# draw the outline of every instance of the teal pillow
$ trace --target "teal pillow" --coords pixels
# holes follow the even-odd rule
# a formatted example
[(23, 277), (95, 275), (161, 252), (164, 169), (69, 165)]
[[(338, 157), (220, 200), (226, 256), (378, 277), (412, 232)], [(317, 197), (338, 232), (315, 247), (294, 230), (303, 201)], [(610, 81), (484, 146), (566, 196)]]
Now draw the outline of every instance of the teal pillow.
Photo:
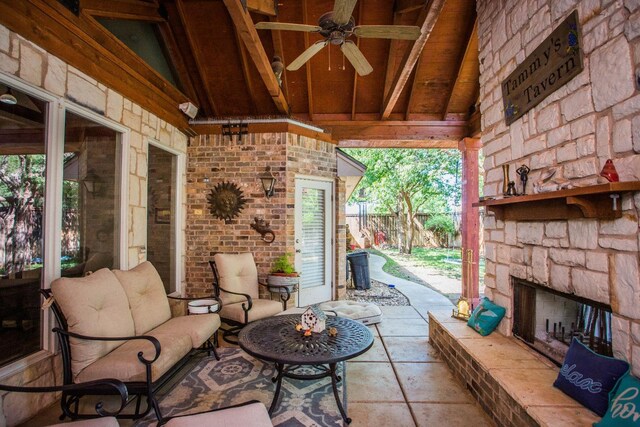
[(504, 316), (506, 312), (505, 308), (495, 304), (485, 297), (473, 311), (467, 323), (473, 329), (483, 336), (489, 335), (498, 325)]
[(596, 427), (635, 427), (640, 426), (640, 381), (627, 372), (618, 382), (609, 395), (609, 406), (607, 411), (601, 421), (592, 425)]

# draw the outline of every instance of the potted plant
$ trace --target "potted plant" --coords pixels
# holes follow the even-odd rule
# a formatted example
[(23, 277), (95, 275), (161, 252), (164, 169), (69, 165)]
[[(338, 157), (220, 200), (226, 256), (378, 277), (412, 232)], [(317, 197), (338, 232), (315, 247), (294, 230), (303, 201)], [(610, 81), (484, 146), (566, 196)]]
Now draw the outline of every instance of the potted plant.
[(299, 283), (299, 273), (296, 272), (294, 265), (290, 262), (291, 253), (286, 253), (276, 259), (268, 277), (267, 282), (269, 286), (278, 287), (287, 287), (291, 292)]

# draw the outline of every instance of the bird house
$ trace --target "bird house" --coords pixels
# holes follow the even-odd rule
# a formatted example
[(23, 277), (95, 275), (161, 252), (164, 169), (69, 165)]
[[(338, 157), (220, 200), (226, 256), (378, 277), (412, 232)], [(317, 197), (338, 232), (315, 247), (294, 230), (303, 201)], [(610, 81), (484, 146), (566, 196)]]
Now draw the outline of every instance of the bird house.
[(311, 331), (317, 333), (321, 332), (325, 329), (327, 316), (318, 306), (313, 305), (313, 306), (308, 307), (302, 315), (301, 321), (302, 329)]

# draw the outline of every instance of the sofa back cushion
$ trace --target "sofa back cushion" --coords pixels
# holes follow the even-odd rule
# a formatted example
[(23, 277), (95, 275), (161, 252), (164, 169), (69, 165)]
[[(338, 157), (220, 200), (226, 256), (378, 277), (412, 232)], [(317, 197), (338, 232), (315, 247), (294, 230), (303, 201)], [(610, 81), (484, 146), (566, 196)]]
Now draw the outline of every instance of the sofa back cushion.
[[(232, 254), (219, 254), (214, 255), (214, 260), (218, 274), (219, 286), (228, 291), (247, 294), (254, 298), (258, 298), (258, 274), (254, 259), (251, 253)], [(221, 292), (220, 297), (224, 305), (245, 301), (244, 297), (223, 292)]]
[(113, 271), (116, 276), (122, 285), (128, 299), (135, 327), (135, 331), (136, 335), (143, 335), (171, 318), (171, 310), (163, 283), (156, 269), (150, 262), (146, 261), (132, 269), (127, 271), (117, 270)]
[[(67, 321), (69, 331), (84, 335), (102, 337), (122, 337), (134, 335), (135, 331), (134, 324), (126, 294), (116, 276), (110, 270), (103, 268), (88, 276), (77, 278), (61, 278), (54, 281), (50, 286), (55, 300), (62, 311)], [(75, 378), (84, 368), (122, 344), (122, 341), (90, 341), (71, 338), (70, 342), (72, 363), (72, 371)]]

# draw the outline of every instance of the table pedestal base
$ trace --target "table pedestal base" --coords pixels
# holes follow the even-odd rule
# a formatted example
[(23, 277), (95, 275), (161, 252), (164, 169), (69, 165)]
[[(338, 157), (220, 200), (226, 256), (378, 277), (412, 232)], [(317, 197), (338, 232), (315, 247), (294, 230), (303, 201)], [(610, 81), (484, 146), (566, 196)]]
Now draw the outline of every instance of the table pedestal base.
[(271, 380), (276, 383), (276, 388), (273, 399), (268, 412), (271, 416), (277, 405), (281, 389), (282, 379), (284, 377), (301, 380), (315, 380), (327, 377), (330, 377), (333, 391), (336, 402), (341, 415), (346, 424), (350, 424), (352, 420), (348, 417), (340, 399), (338, 391), (338, 384), (342, 379), (336, 372), (337, 363), (331, 363), (327, 365), (310, 365), (322, 371), (316, 374), (298, 374), (294, 372), (304, 365), (294, 365), (286, 366), (285, 364), (276, 362), (275, 364), (277, 372), (275, 377)]

